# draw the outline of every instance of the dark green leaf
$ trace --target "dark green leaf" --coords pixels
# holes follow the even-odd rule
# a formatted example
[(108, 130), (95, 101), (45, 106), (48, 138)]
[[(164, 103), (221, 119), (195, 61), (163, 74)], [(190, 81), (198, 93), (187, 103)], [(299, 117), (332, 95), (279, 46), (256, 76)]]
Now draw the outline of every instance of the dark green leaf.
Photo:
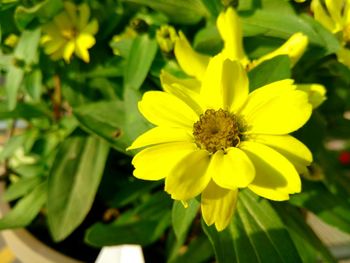
[(63, 1), (61, 0), (46, 0), (30, 8), (24, 7), (25, 6), (20, 6), (16, 9), (14, 17), (17, 24), (19, 28), (23, 30), (24, 29), (31, 23), (37, 19), (42, 22), (44, 22), (50, 19), (62, 9), (63, 9)]
[(212, 249), (211, 245), (207, 237), (205, 236), (199, 236), (194, 239), (190, 242), (186, 248), (185, 252), (178, 255), (174, 260), (170, 261), (167, 262), (172, 263), (195, 263), (210, 262), (214, 262), (213, 257), (214, 259), (214, 253)]
[(162, 191), (151, 196), (143, 203), (133, 210), (129, 210), (129, 214), (125, 213), (119, 217), (116, 221), (108, 225), (104, 224), (98, 223), (89, 228), (84, 239), (88, 244), (99, 247), (103, 246), (123, 244), (135, 244), (146, 245), (152, 243), (161, 237), (171, 223), (171, 211), (170, 209), (172, 201), (167, 194)]
[(82, 222), (89, 211), (94, 200), (97, 189), (99, 185), (104, 168), (109, 148), (103, 141), (94, 137), (72, 137), (64, 141), (59, 149), (49, 177), (49, 186), (47, 208), (48, 206), (48, 221), (50, 230), (54, 240), (59, 241), (67, 237)]
[(46, 200), (47, 196), (47, 183), (45, 182), (39, 185), (32, 191), (27, 195), (18, 201), (12, 210), (2, 218), (0, 220), (0, 230), (14, 228), (24, 227), (31, 223), (31, 222), (37, 215), (40, 211)]
[(303, 189), (302, 193), (292, 196), (290, 202), (294, 205), (305, 208), (312, 212), (325, 222), (337, 228), (342, 231), (350, 233), (350, 204), (341, 196), (331, 193), (321, 182), (315, 182), (303, 181)]
[(329, 250), (322, 242), (306, 222), (306, 221), (302, 213), (295, 208), (277, 203), (275, 203), (274, 206), (279, 215), (283, 220), (286, 225), (288, 230), (301, 257), (303, 262), (316, 262), (320, 257), (326, 262), (336, 262), (335, 258), (332, 255)]
[(10, 119), (25, 119), (42, 118), (44, 117), (49, 118), (51, 117), (51, 113), (44, 105), (40, 104), (33, 104), (19, 103), (13, 110), (9, 111), (8, 111), (7, 107), (3, 104), (0, 104), (0, 118), (1, 120)]
[(147, 245), (157, 240), (163, 233), (165, 229), (169, 226), (170, 220), (170, 213), (169, 213), (161, 219), (146, 220), (115, 225), (107, 225), (100, 223), (95, 224), (88, 230), (86, 234), (85, 241), (90, 245), (98, 247), (107, 246), (127, 244), (132, 244)]
[(267, 200), (260, 200), (250, 192), (246, 191), (240, 191), (236, 214), (227, 229), (218, 233), (214, 227), (208, 227), (203, 222), (203, 227), (211, 242), (214, 248), (218, 262), (232, 262), (235, 258), (237, 262), (271, 262), (272, 258), (276, 262), (302, 262), (289, 234), (281, 220)]
[(188, 206), (189, 207), (185, 208), (181, 201), (175, 201), (173, 206), (172, 213), (172, 222), (175, 234), (178, 240), (182, 240), (184, 241), (187, 235), (189, 229), (194, 219), (197, 214), (200, 204), (196, 199), (191, 199), (193, 200), (188, 201)]
[(148, 37), (148, 35), (143, 35), (136, 37), (133, 41), (129, 55), (127, 59), (126, 65), (124, 70), (124, 85), (125, 89), (131, 89), (138, 90), (141, 86), (146, 77), (157, 52), (157, 44), (155, 40)]
[(140, 114), (137, 108), (137, 102), (141, 96), (138, 92), (131, 90), (127, 90), (124, 96), (125, 101), (123, 102), (118, 100), (114, 101), (103, 101), (96, 103), (85, 105), (74, 110), (74, 113), (84, 129), (89, 132), (97, 135), (108, 141), (117, 150), (125, 153), (128, 146), (130, 146), (134, 139), (143, 132), (150, 126)]
[(180, 24), (193, 24), (198, 22), (204, 16), (208, 15), (207, 11), (205, 7), (200, 0), (193, 0), (189, 1), (185, 0), (155, 0), (151, 1), (147, 0), (122, 0), (125, 2), (130, 3), (134, 3), (147, 6), (158, 11), (163, 13), (167, 15), (170, 21)]
[(199, 51), (207, 54), (214, 55), (220, 52), (223, 46), (223, 43), (219, 33), (215, 24), (211, 24), (204, 28), (200, 30), (199, 30), (194, 39), (194, 48)]
[(250, 82), (249, 86), (249, 90), (252, 91), (267, 84), (280, 80), (286, 79), (291, 77), (291, 69), (290, 60), (287, 55), (282, 55), (273, 58), (269, 60), (265, 61), (256, 67), (251, 70), (248, 74)]

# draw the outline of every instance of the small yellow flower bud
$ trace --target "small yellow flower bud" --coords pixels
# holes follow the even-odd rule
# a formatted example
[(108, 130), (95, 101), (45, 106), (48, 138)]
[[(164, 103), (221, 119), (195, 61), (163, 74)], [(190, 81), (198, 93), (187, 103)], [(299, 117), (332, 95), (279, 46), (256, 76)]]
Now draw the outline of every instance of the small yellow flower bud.
[(163, 52), (168, 53), (172, 52), (174, 48), (176, 39), (178, 38), (176, 31), (172, 26), (167, 25), (163, 25), (158, 29), (156, 33), (156, 37), (158, 44), (160, 48)]
[(5, 45), (10, 47), (14, 48), (18, 42), (19, 39), (17, 35), (13, 34), (11, 34), (5, 39), (4, 43)]

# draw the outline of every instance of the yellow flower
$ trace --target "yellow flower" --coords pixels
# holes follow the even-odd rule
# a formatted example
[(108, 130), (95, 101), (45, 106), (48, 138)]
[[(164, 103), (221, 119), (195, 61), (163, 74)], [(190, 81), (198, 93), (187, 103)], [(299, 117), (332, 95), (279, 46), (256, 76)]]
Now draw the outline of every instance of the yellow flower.
[(204, 221), (209, 225), (214, 224), (219, 231), (223, 230), (229, 223), (236, 205), (238, 189), (247, 188), (261, 196), (275, 201), (287, 200), (290, 194), (301, 192), (301, 182), (297, 171), (304, 171), (312, 160), (312, 155), (306, 146), (288, 134), (300, 128), (310, 117), (312, 109), (305, 92), (296, 90), (297, 86), (289, 79), (271, 83), (250, 93), (247, 74), (240, 62), (226, 58), (222, 53), (210, 59), (199, 87), (197, 82), (182, 80), (178, 81), (169, 75), (162, 77), (162, 84), (165, 91), (150, 91), (145, 93), (139, 104), (139, 110), (155, 127), (138, 137), (128, 149), (145, 148), (135, 155), (132, 162), (135, 168), (133, 176), (146, 180), (159, 180), (165, 178), (165, 189), (173, 198), (184, 202), (201, 194), (201, 208)]
[(43, 27), (44, 36), (42, 38), (42, 43), (44, 47), (44, 51), (55, 60), (62, 58), (68, 63), (72, 57), (73, 53), (87, 63), (91, 60), (88, 51), (95, 43), (94, 35), (98, 32), (98, 23), (96, 19), (93, 19), (90, 23), (90, 7), (85, 3), (78, 6), (75, 5), (71, 2), (64, 2), (64, 11), (57, 15), (52, 22), (44, 26)]
[(323, 1), (317, 0), (312, 0), (311, 4), (311, 8), (314, 14), (315, 19), (318, 21), (326, 28), (338, 37), (340, 42), (342, 46), (337, 53), (337, 57), (340, 62), (349, 67), (350, 67), (350, 49), (346, 47), (350, 42), (350, 18), (349, 14), (350, 6), (350, 0), (327, 0)]

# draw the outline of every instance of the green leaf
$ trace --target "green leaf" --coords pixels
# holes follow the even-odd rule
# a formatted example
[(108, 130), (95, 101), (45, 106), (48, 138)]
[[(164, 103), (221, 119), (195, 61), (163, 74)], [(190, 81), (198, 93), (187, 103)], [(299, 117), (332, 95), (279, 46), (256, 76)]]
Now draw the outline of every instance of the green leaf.
[(200, 21), (202, 17), (208, 15), (207, 11), (205, 7), (200, 0), (190, 0), (192, 1), (184, 0), (155, 0), (151, 1), (147, 0), (123, 0), (123, 2), (134, 3), (147, 6), (157, 11), (164, 13), (168, 17), (171, 22), (181, 24), (194, 24)]
[(325, 222), (331, 225), (340, 230), (345, 232), (350, 233), (350, 203), (341, 196), (331, 193), (321, 182), (315, 182), (303, 181), (303, 189), (302, 193), (291, 196), (290, 202), (294, 205), (300, 207), (305, 208), (310, 211), (316, 215)]
[(35, 21), (36, 19), (42, 22), (48, 21), (50, 19), (56, 14), (63, 9), (63, 1), (61, 0), (46, 0), (32, 7), (28, 8), (24, 6), (19, 6), (15, 11), (14, 17), (18, 27), (22, 30)]
[(7, 188), (4, 194), (3, 199), (8, 202), (15, 200), (29, 193), (38, 185), (42, 182), (43, 182), (44, 178), (40, 176), (36, 176), (34, 177), (23, 178), (19, 180), (19, 181), (12, 184)]
[(188, 206), (189, 207), (185, 208), (181, 201), (175, 201), (173, 205), (172, 214), (172, 223), (176, 237), (179, 241), (180, 240), (184, 241), (186, 237), (190, 227), (198, 211), (200, 204), (196, 199), (191, 199), (193, 200), (188, 201)]
[(277, 262), (301, 262), (301, 259), (286, 228), (276, 212), (267, 200), (260, 200), (250, 192), (246, 191), (240, 191), (239, 200), (234, 218), (226, 230), (218, 233), (214, 227), (209, 227), (202, 223), (204, 230), (212, 243), (216, 254), (216, 258), (218, 262), (232, 262), (235, 258), (237, 262), (271, 262), (272, 259)]
[(124, 95), (124, 102), (119, 100), (111, 101), (103, 101), (96, 103), (85, 105), (75, 109), (74, 113), (82, 126), (87, 132), (98, 135), (106, 140), (116, 149), (126, 154), (126, 148), (131, 145), (131, 144), (135, 138), (150, 127), (150, 126), (140, 114), (137, 108), (137, 102), (140, 98), (140, 94), (138, 92), (131, 90), (127, 90)]
[(43, 104), (33, 104), (21, 103), (17, 104), (15, 108), (14, 109), (10, 111), (8, 110), (6, 105), (0, 103), (0, 118), (1, 120), (12, 119), (25, 119), (27, 120), (35, 118), (41, 118), (45, 117), (48, 118), (52, 118), (51, 113)]
[(49, 179), (48, 200), (47, 204), (48, 212), (48, 221), (51, 234), (55, 241), (60, 241), (66, 238), (84, 219), (91, 207), (102, 176), (109, 148), (103, 141), (94, 137), (70, 137), (64, 141), (59, 149), (50, 173)]
[(195, 35), (194, 42), (194, 48), (199, 51), (207, 54), (214, 55), (218, 53), (222, 50), (223, 44), (223, 42), (221, 38), (217, 28), (215, 24), (211, 24), (204, 28), (198, 31), (199, 32)]
[(38, 61), (38, 47), (41, 34), (41, 31), (39, 27), (38, 29), (32, 30), (27, 30), (23, 31), (21, 35), (14, 51), (14, 55), (16, 59), (23, 61), (28, 65), (35, 63)]
[(281, 55), (273, 58), (269, 60), (263, 62), (259, 65), (251, 70), (248, 74), (250, 82), (249, 87), (250, 91), (252, 91), (267, 84), (280, 80), (286, 79), (291, 77), (291, 68), (290, 61), (289, 57), (285, 55)]
[(39, 185), (32, 191), (27, 195), (18, 201), (12, 210), (2, 218), (0, 220), (0, 230), (14, 228), (24, 227), (30, 224), (33, 219), (37, 216), (45, 202), (47, 197), (47, 183), (45, 182)]
[(21, 134), (17, 135), (16, 135), (7, 140), (1, 152), (0, 153), (0, 161), (3, 161), (8, 158), (13, 156), (17, 150), (21, 148), (21, 147), (25, 147), (26, 143), (33, 140), (37, 135), (37, 130), (29, 130)]
[(326, 262), (337, 262), (328, 249), (317, 236), (306, 222), (304, 217), (302, 213), (295, 208), (281, 204), (275, 202), (274, 206), (279, 215), (283, 220), (292, 238), (301, 257), (303, 262), (317, 262), (320, 257)]
[(218, 16), (220, 12), (223, 8), (222, 1), (203, 0), (202, 0), (203, 5), (205, 6), (207, 10), (215, 20), (217, 16)]
[(116, 221), (108, 225), (99, 223), (95, 224), (87, 230), (85, 237), (85, 241), (90, 245), (99, 247), (112, 245), (129, 244), (134, 244), (147, 245), (152, 243), (159, 239), (164, 233), (171, 223), (171, 211), (170, 209), (172, 201), (167, 194), (162, 191), (150, 196), (144, 203), (129, 212), (129, 216), (125, 213), (119, 217)]
[(34, 100), (33, 101), (37, 102), (40, 100), (42, 89), (42, 74), (41, 70), (37, 70), (39, 69), (32, 71), (24, 77), (25, 88), (30, 97)]
[(9, 110), (13, 110), (16, 106), (17, 102), (17, 94), (21, 84), (24, 75), (24, 71), (20, 68), (12, 65), (7, 68), (7, 73), (5, 78), (6, 82), (5, 83), (5, 87), (7, 94), (8, 104), (8, 108)]
[(137, 90), (140, 88), (146, 77), (157, 52), (157, 43), (154, 39), (150, 39), (147, 35), (143, 35), (136, 37), (133, 41), (129, 55), (127, 59), (124, 74), (124, 85), (125, 89), (132, 89)]
[(186, 249), (184, 253), (180, 253), (175, 259), (167, 262), (171, 263), (195, 263), (210, 262), (214, 262), (213, 257), (214, 259), (214, 253), (212, 249), (211, 245), (207, 237), (202, 235), (198, 237), (198, 236), (193, 239), (186, 247)]
[(144, 246), (152, 243), (158, 239), (163, 234), (165, 229), (169, 226), (170, 218), (170, 214), (167, 214), (164, 218), (155, 220), (146, 220), (116, 225), (107, 225), (100, 223), (95, 224), (88, 230), (86, 234), (85, 241), (90, 245), (97, 247), (109, 246), (127, 244), (138, 244)]
[[(307, 35), (311, 44), (323, 47), (330, 53), (335, 52), (339, 47), (339, 45), (335, 46), (336, 40), (334, 36), (329, 35), (325, 39), (325, 32), (320, 30), (309, 18), (309, 20), (299, 17), (287, 1), (264, 0), (260, 5), (254, 5), (247, 8), (248, 9), (241, 8), (240, 13), (243, 24), (243, 31), (245, 36), (264, 35), (264, 36), (275, 37), (286, 39), (296, 32), (301, 32)], [(331, 43), (327, 42), (330, 38), (334, 38)], [(239, 2), (245, 2), (244, 0)]]

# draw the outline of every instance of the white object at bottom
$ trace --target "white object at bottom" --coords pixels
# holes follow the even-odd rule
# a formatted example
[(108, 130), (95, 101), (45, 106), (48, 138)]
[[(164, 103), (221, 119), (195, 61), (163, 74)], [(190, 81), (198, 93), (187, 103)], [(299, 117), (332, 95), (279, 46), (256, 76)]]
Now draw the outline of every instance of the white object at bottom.
[(120, 246), (113, 246), (103, 247), (98, 256), (95, 262), (96, 263), (131, 263), (129, 262), (138, 263), (144, 263), (144, 260), (141, 246), (137, 245), (122, 245)]

